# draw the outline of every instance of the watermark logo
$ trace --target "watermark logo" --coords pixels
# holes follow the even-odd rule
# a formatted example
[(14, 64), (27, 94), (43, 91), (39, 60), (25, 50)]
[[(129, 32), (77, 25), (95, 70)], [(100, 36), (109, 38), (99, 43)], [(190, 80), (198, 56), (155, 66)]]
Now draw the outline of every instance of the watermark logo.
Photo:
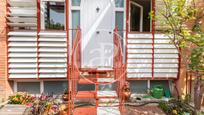
[[(75, 67), (74, 71), (79, 74), (79, 78), (83, 79), (92, 84), (100, 83), (105, 84), (111, 84), (118, 81), (123, 77), (124, 77), (126, 72), (123, 65), (124, 61), (125, 55), (123, 47), (123, 42), (122, 31), (120, 35), (118, 31), (116, 31), (100, 30), (99, 34), (98, 31), (92, 33), (94, 33), (91, 37), (87, 38), (82, 35), (81, 34), (79, 39), (72, 44), (75, 44), (72, 50), (72, 67)], [(97, 77), (90, 73), (102, 72), (103, 71), (108, 71), (105, 75), (99, 77), (99, 80)], [(84, 69), (88, 70), (87, 72), (81, 71), (81, 69)], [(74, 77), (76, 76), (71, 76)]]

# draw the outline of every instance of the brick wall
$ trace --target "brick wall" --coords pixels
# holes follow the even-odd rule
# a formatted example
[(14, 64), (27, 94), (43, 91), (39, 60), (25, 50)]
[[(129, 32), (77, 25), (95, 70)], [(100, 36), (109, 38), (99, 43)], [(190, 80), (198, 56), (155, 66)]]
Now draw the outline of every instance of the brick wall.
[(7, 53), (6, 40), (6, 22), (5, 18), (6, 14), (6, 0), (0, 0), (0, 102), (3, 98), (4, 99), (9, 96), (8, 95), (12, 93), (12, 91), (11, 86), (12, 86), (10, 82), (8, 82), (7, 77), (7, 55), (6, 57)]

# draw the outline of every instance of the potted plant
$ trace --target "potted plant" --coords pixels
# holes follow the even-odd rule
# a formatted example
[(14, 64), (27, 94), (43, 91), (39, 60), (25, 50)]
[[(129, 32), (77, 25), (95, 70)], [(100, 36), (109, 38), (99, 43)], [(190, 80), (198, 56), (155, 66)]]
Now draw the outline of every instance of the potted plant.
[(130, 100), (129, 99), (131, 95), (130, 86), (129, 82), (126, 81), (122, 89), (122, 94), (124, 98), (124, 101)]
[(69, 90), (65, 89), (63, 94), (62, 97), (62, 98), (64, 101), (68, 101), (68, 91)]

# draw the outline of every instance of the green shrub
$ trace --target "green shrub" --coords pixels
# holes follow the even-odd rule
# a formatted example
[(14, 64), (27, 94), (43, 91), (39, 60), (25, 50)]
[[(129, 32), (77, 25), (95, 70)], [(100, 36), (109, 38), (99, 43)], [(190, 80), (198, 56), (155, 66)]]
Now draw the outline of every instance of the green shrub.
[(167, 102), (163, 101), (162, 100), (159, 104), (159, 107), (168, 115), (184, 115), (184, 113), (189, 113), (191, 115), (193, 114), (193, 110), (182, 100), (179, 100), (173, 99)]

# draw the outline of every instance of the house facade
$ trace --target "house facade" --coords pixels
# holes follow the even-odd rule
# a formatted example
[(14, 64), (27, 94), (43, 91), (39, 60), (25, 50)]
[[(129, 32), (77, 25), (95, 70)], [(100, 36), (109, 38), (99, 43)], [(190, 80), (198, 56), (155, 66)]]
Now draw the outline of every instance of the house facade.
[[(171, 44), (169, 38), (158, 32), (163, 29), (159, 22), (151, 19), (148, 12), (154, 11), (157, 16), (157, 10), (162, 10), (162, 5), (161, 0), (0, 0), (1, 11), (0, 16), (0, 93), (0, 97), (6, 97), (14, 92), (25, 91), (35, 94), (39, 94), (43, 93), (50, 94), (61, 94), (65, 89), (75, 93), (69, 96), (77, 96), (78, 91), (83, 91), (81, 95), (86, 94), (86, 90), (95, 92), (97, 96), (103, 95), (105, 99), (104, 90), (107, 94), (111, 93), (117, 98), (119, 93), (118, 87), (122, 88), (125, 80), (129, 81), (132, 93), (144, 93), (154, 85), (161, 84), (167, 89), (172, 90), (173, 84), (176, 83), (185, 89), (184, 85), (180, 84), (185, 84), (181, 66), (181, 59), (175, 46)], [(86, 77), (91, 75), (95, 77)]]
[[(1, 38), (2, 46), (1, 50), (2, 60), (2, 64), (1, 68), (2, 78), (8, 80), (9, 82), (5, 81), (6, 87), (14, 92), (21, 91), (26, 91), (37, 94), (44, 93), (59, 93), (68, 87), (67, 84), (67, 80), (69, 77), (69, 68), (74, 41), (77, 31), (77, 27), (79, 27), (81, 32), (80, 49), (81, 47), (80, 58), (80, 68), (89, 69), (93, 68), (98, 69), (113, 69), (114, 63), (114, 42), (113, 37), (116, 33), (121, 42), (123, 63), (125, 66), (125, 79), (130, 81), (133, 92), (143, 93), (154, 84), (162, 83), (163, 84), (172, 84), (169, 82), (178, 78), (179, 74), (179, 57), (178, 52), (174, 45), (170, 43), (168, 38), (161, 34), (159, 34), (155, 31), (162, 28), (153, 20), (149, 19), (149, 12), (159, 7), (160, 3), (159, 1), (143, 0), (102, 0), (72, 0), (68, 1), (60, 0), (32, 0), (28, 1), (22, 0), (10, 0), (6, 1), (1, 1), (2, 9), (3, 13), (1, 18), (2, 28)], [(113, 31), (117, 27), (118, 29), (118, 34)], [(95, 89), (93, 85), (90, 85), (91, 89)], [(81, 86), (83, 91), (85, 86)], [(2, 90), (4, 89), (5, 85), (3, 85)]]

